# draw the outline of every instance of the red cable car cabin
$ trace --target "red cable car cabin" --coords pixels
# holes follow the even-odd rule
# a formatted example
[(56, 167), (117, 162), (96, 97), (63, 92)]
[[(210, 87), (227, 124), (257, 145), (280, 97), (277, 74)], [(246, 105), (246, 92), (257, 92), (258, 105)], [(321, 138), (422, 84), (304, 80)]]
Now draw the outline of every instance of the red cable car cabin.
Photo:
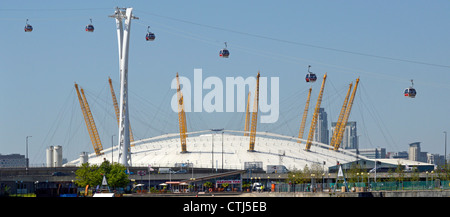
[(230, 54), (228, 50), (224, 48), (225, 49), (220, 50), (219, 55), (220, 57), (224, 58), (228, 58)]
[(92, 24), (92, 19), (90, 19), (90, 24), (86, 25), (85, 30), (87, 32), (94, 32), (94, 26)]
[(31, 25), (27, 24), (26, 23), (25, 29), (24, 27), (25, 32), (30, 32), (34, 29), (33, 28)]
[(316, 74), (315, 74), (311, 72), (310, 71), (310, 67), (311, 67), (309, 64), (308, 69), (308, 73), (305, 78), (306, 82), (314, 82), (318, 79), (317, 78)]
[(85, 31), (90, 32), (94, 32), (94, 26), (91, 24), (90, 24), (85, 27)]
[(34, 29), (33, 28), (29, 23), (28, 25), (28, 19), (26, 19), (26, 24), (24, 28), (25, 32), (30, 32)]
[(155, 34), (151, 32), (148, 32), (146, 35), (146, 41), (151, 41), (155, 40)]
[(313, 73), (308, 73), (305, 78), (306, 82), (315, 82), (317, 80), (317, 76)]
[(406, 88), (404, 92), (404, 96), (407, 97), (411, 98), (415, 98), (416, 94), (416, 90), (414, 88), (410, 87), (408, 88)]
[(221, 49), (219, 52), (219, 56), (223, 58), (228, 58), (230, 54), (230, 53), (227, 49), (227, 42), (224, 42), (225, 46), (225, 48)]

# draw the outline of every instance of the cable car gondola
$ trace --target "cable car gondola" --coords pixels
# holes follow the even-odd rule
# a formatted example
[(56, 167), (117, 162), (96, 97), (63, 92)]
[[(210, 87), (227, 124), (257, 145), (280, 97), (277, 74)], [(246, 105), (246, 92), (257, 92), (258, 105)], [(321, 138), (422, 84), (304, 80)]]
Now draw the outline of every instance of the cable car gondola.
[(221, 49), (219, 53), (219, 56), (223, 58), (228, 58), (230, 53), (229, 52), (227, 49), (227, 44), (225, 41), (225, 48)]
[(146, 41), (151, 41), (155, 40), (155, 34), (149, 31), (150, 27), (149, 25), (148, 27), (148, 31), (146, 35)]
[(92, 24), (92, 19), (90, 19), (90, 21), (91, 23), (87, 25), (86, 24), (85, 31), (88, 32), (94, 32), (94, 26)]
[(411, 98), (415, 98), (416, 94), (416, 90), (413, 87), (413, 81), (411, 78), (411, 82), (412, 84), (408, 89), (407, 87), (404, 91), (404, 96), (407, 97)]
[(309, 70), (311, 66), (309, 64), (308, 69), (308, 73), (305, 78), (306, 82), (314, 82), (318, 79), (317, 78), (316, 74), (313, 73)]
[(26, 21), (26, 24), (24, 28), (25, 32), (30, 32), (34, 29), (33, 28), (29, 23), (28, 25), (28, 18)]

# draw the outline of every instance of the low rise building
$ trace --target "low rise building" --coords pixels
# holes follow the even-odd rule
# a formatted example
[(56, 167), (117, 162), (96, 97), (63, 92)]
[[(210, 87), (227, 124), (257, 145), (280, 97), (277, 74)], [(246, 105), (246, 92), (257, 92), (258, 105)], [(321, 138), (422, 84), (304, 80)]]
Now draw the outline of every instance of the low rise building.
[(1, 155), (0, 153), (0, 168), (7, 168), (22, 167), (26, 167), (27, 163), (27, 160), (24, 155), (17, 154)]

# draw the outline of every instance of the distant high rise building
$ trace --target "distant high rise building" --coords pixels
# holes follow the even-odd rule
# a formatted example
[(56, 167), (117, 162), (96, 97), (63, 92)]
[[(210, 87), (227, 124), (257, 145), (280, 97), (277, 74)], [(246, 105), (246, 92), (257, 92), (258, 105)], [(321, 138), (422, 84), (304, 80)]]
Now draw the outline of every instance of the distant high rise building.
[(318, 116), (317, 125), (315, 131), (314, 137), (314, 141), (320, 142), (325, 144), (329, 144), (329, 132), (328, 127), (327, 114), (324, 110), (324, 108), (320, 108)]
[(420, 142), (416, 142), (414, 143), (410, 143), (409, 146), (409, 160), (415, 161), (419, 161), (420, 153), (421, 149), (420, 151)]
[(445, 165), (445, 157), (443, 155), (427, 153), (427, 163), (429, 163), (442, 166)]
[(423, 162), (427, 162), (427, 152), (421, 152), (420, 142), (409, 143), (409, 160)]
[[(347, 122), (342, 141), (340, 145), (340, 148), (345, 149), (357, 149), (358, 147), (358, 142), (357, 131), (356, 122), (352, 121), (354, 122)], [(332, 126), (331, 133), (333, 135), (336, 124), (336, 122), (332, 122)]]

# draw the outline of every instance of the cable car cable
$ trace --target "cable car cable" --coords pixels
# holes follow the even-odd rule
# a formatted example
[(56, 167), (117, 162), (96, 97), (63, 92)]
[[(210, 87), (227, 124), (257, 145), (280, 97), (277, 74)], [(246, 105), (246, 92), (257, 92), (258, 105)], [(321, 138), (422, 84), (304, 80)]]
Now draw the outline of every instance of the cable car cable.
[[(253, 48), (245, 47), (235, 43), (233, 43), (233, 49), (242, 51), (247, 53), (264, 57), (294, 64), (298, 64), (304, 65), (304, 63), (312, 63), (325, 66), (332, 67), (343, 71), (339, 71), (341, 72), (349, 74), (366, 74), (380, 79), (392, 81), (400, 83), (404, 83), (404, 78), (395, 76), (393, 76), (394, 73), (385, 74), (379, 72), (375, 72), (347, 67), (304, 58), (296, 56), (292, 56)], [(152, 22), (157, 23), (160, 27), (159, 32), (166, 32), (170, 34), (176, 35), (183, 38), (190, 39), (206, 43), (215, 46), (220, 42), (216, 40), (182, 30), (170, 26), (159, 22)], [(422, 86), (427, 86), (435, 88), (441, 88), (450, 89), (450, 86), (444, 84), (440, 84), (433, 82), (422, 82)], [(135, 22), (141, 25), (148, 26), (143, 23)], [(299, 63), (299, 60), (303, 62)]]
[(356, 55), (376, 58), (389, 60), (396, 61), (411, 63), (425, 65), (437, 67), (450, 68), (450, 65), (445, 65), (425, 62), (391, 57), (384, 56), (365, 53), (358, 52), (341, 49), (315, 45), (299, 42), (282, 39), (256, 34), (239, 31), (205, 24), (198, 23), (181, 19), (160, 15), (153, 13), (139, 10), (140, 13), (143, 13), (172, 20), (199, 26), (219, 30), (249, 36), (264, 39), (285, 43), (315, 48), (333, 51), (338, 52), (351, 54)]

